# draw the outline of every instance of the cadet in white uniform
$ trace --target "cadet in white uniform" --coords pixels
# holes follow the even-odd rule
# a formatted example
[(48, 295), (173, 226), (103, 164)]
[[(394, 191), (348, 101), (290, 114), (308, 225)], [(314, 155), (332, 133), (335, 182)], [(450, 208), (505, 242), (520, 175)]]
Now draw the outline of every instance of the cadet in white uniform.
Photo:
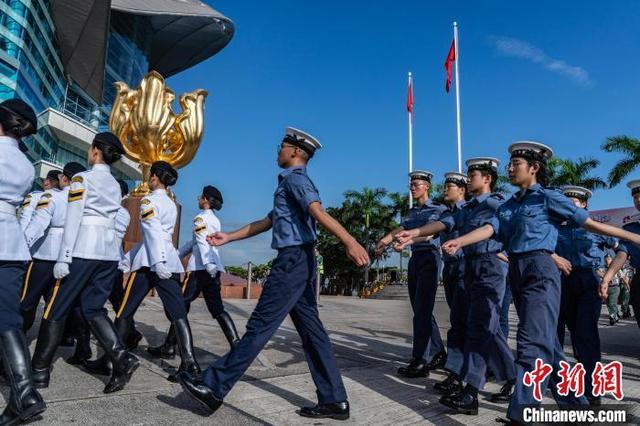
[(178, 177), (177, 171), (165, 162), (159, 161), (152, 164), (149, 183), (152, 192), (141, 200), (140, 216), (143, 240), (128, 253), (126, 262), (131, 261), (131, 274), (128, 280), (123, 301), (116, 315), (116, 326), (123, 341), (128, 336), (132, 319), (138, 307), (151, 288), (156, 288), (164, 306), (165, 311), (176, 331), (177, 341), (181, 357), (181, 363), (178, 371), (186, 371), (192, 374), (199, 374), (200, 370), (193, 352), (193, 341), (180, 285), (180, 273), (184, 272), (178, 253), (172, 242), (172, 238), (177, 217), (177, 208), (175, 202), (168, 196), (166, 188), (175, 184)]
[(58, 260), (54, 267), (54, 275), (57, 280), (50, 300), (45, 309), (33, 358), (34, 379), (36, 387), (48, 387), (51, 364), (63, 332), (65, 319), (79, 299), (83, 315), (97, 339), (105, 349), (114, 366), (111, 379), (104, 389), (104, 394), (122, 390), (140, 364), (139, 360), (125, 349), (106, 311), (103, 307), (111, 291), (120, 258), (115, 231), (115, 217), (121, 205), (120, 187), (111, 173), (110, 165), (120, 159), (124, 152), (124, 148), (116, 136), (107, 131), (96, 135), (88, 153), (88, 162), (91, 166), (90, 170), (73, 176), (68, 198), (67, 214)]
[(29, 223), (35, 211), (40, 198), (44, 193), (44, 191), (57, 188), (59, 184), (59, 176), (60, 172), (57, 170), (50, 170), (42, 183), (43, 191), (35, 190), (26, 195), (22, 203), (19, 213), (19, 221), (22, 230), (25, 230)]
[(45, 411), (46, 406), (42, 398), (33, 386), (29, 351), (22, 328), (22, 317), (20, 311), (20, 292), (25, 272), (26, 263), (31, 257), (18, 220), (16, 208), (21, 204), (25, 194), (32, 186), (35, 174), (34, 168), (25, 155), (21, 152), (19, 139), (35, 133), (37, 128), (37, 118), (32, 108), (19, 99), (10, 99), (0, 103), (0, 236), (0, 315), (0, 352), (4, 361), (5, 375), (10, 385), (10, 393), (7, 405), (0, 416), (0, 424), (17, 424), (28, 420)]
[[(191, 254), (182, 287), (187, 312), (189, 312), (191, 302), (201, 294), (203, 294), (207, 307), (213, 318), (217, 320), (223, 332), (231, 347), (232, 347), (240, 340), (233, 320), (224, 309), (220, 292), (221, 288), (220, 276), (224, 266), (219, 256), (218, 248), (210, 246), (206, 240), (206, 236), (221, 231), (220, 222), (213, 211), (222, 208), (223, 200), (222, 195), (218, 189), (212, 186), (205, 186), (201, 194), (198, 198), (198, 207), (203, 210), (194, 218), (192, 238), (181, 247), (179, 253), (181, 259)], [(171, 327), (162, 346), (148, 347), (147, 351), (154, 357), (172, 359), (175, 355), (175, 329)]]
[(49, 180), (58, 184), (41, 195), (31, 219), (25, 230), (25, 238), (32, 254), (33, 259), (28, 265), (21, 296), (21, 308), (24, 322), (23, 327), (25, 334), (33, 324), (40, 298), (48, 301), (54, 286), (53, 268), (59, 254), (66, 215), (68, 194), (72, 176), (85, 170), (84, 166), (76, 162), (72, 162), (65, 165), (61, 175), (56, 171), (55, 182), (52, 174)]

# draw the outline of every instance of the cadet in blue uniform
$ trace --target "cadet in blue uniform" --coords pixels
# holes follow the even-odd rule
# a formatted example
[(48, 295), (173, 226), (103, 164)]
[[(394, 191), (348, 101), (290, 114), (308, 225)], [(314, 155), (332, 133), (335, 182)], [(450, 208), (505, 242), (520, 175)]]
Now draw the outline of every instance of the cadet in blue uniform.
[(87, 169), (77, 162), (70, 162), (65, 165), (61, 174), (56, 170), (55, 182), (50, 175), (50, 180), (55, 186), (41, 194), (31, 219), (25, 230), (25, 238), (32, 254), (33, 260), (28, 265), (21, 297), (21, 307), (24, 323), (23, 328), (26, 333), (31, 327), (34, 321), (38, 305), (41, 298), (48, 302), (55, 283), (53, 272), (54, 265), (58, 257), (66, 215), (67, 203), (69, 189), (72, 176)]
[[(517, 338), (516, 383), (507, 414), (509, 421), (515, 424), (523, 422), (523, 407), (540, 405), (533, 396), (533, 388), (523, 385), (524, 373), (533, 371), (538, 358), (553, 366), (554, 371), (559, 371), (559, 361), (565, 359), (557, 337), (557, 324), (560, 301), (560, 273), (552, 255), (556, 247), (559, 223), (570, 221), (592, 232), (617, 237), (629, 237), (636, 243), (640, 243), (640, 237), (611, 226), (592, 221), (585, 210), (579, 208), (558, 191), (544, 187), (547, 183), (546, 164), (552, 153), (551, 148), (536, 142), (523, 141), (512, 144), (509, 148), (511, 159), (507, 168), (511, 184), (521, 189), (501, 206), (495, 219), (490, 223), (443, 245), (445, 252), (454, 253), (460, 248), (497, 236), (504, 244), (509, 256), (509, 278), (515, 305), (519, 318)], [(547, 382), (551, 382), (551, 390), (557, 403), (564, 406), (589, 404), (585, 397), (577, 399), (571, 394), (565, 397), (558, 395), (556, 387), (558, 376), (553, 373), (542, 385), (542, 393), (546, 392)]]
[[(477, 414), (478, 406), (478, 390), (484, 387), (488, 366), (498, 381), (507, 381), (500, 393), (491, 397), (496, 402), (509, 400), (515, 377), (514, 360), (513, 356), (500, 327), (499, 319), (505, 288), (506, 263), (497, 255), (502, 251), (502, 244), (494, 239), (490, 239), (465, 247), (464, 253), (465, 267), (464, 285), (467, 306), (465, 331), (462, 336), (464, 340), (456, 342), (458, 347), (463, 346), (462, 358), (456, 362), (448, 363), (450, 374), (445, 380), (435, 386), (436, 390), (445, 395), (440, 399), (440, 403), (465, 414)], [(469, 181), (468, 189), (473, 198), (457, 212), (443, 215), (438, 222), (398, 234), (397, 239), (401, 245), (406, 239), (433, 235), (438, 232), (456, 230), (461, 234), (466, 234), (492, 221), (502, 202), (502, 197), (491, 193), (497, 182), (499, 161), (495, 158), (482, 157), (466, 160)], [(455, 314), (462, 316), (453, 322), (461, 321), (465, 313), (462, 309)], [(468, 383), (463, 390), (461, 381)]]
[[(220, 221), (213, 212), (221, 209), (223, 202), (223, 197), (219, 190), (212, 186), (205, 186), (198, 198), (198, 206), (202, 211), (194, 217), (192, 238), (181, 247), (179, 255), (181, 259), (190, 255), (182, 288), (186, 309), (189, 313), (191, 303), (202, 294), (210, 314), (218, 323), (231, 347), (240, 340), (234, 323), (230, 316), (224, 309), (221, 294), (221, 274), (224, 270), (224, 266), (220, 258), (217, 247), (209, 246), (205, 236), (221, 231)], [(147, 351), (151, 356), (172, 359), (175, 355), (176, 336), (174, 326), (170, 328), (164, 343), (156, 347), (148, 347)]]
[(317, 389), (318, 406), (301, 408), (299, 414), (306, 417), (346, 420), (349, 416), (347, 397), (329, 338), (320, 320), (315, 295), (315, 284), (316, 264), (314, 250), (316, 239), (316, 221), (344, 243), (347, 256), (357, 265), (361, 267), (369, 264), (369, 256), (362, 246), (334, 219), (323, 210), (316, 187), (306, 173), (306, 164), (320, 146), (318, 141), (307, 133), (288, 127), (285, 136), (278, 150), (278, 164), (283, 170), (278, 177), (278, 186), (275, 193), (273, 210), (264, 218), (231, 233), (216, 233), (209, 238), (209, 242), (217, 246), (256, 235), (273, 228), (272, 246), (278, 253), (263, 288), (259, 301), (246, 326), (247, 332), (230, 352), (209, 367), (199, 380), (181, 372), (178, 377), (186, 393), (213, 412), (222, 405), (222, 400), (244, 373), (280, 325), (286, 316), (290, 316), (300, 336), (312, 377)]
[[(555, 253), (569, 262), (571, 268), (569, 274), (563, 273), (561, 279), (561, 301), (558, 325), (558, 337), (562, 346), (564, 339), (564, 329), (566, 325), (571, 335), (575, 358), (584, 365), (586, 372), (585, 377), (590, 378), (597, 362), (601, 361), (600, 342), (598, 328), (598, 322), (602, 308), (602, 300), (599, 294), (600, 278), (597, 274), (597, 270), (604, 267), (605, 249), (615, 249), (618, 244), (616, 239), (591, 233), (582, 228), (577, 228), (570, 222), (560, 224)], [(562, 189), (563, 194), (567, 197), (579, 208), (586, 209), (588, 201), (592, 194), (590, 190), (577, 186), (567, 186)], [(592, 405), (599, 405), (600, 398), (592, 396), (592, 380), (585, 380), (585, 394)]]
[(25, 263), (31, 259), (15, 210), (20, 206), (26, 193), (33, 184), (35, 172), (32, 165), (20, 149), (20, 139), (36, 133), (37, 127), (37, 118), (32, 108), (19, 99), (10, 99), (0, 103), (0, 236), (0, 314), (0, 352), (3, 361), (4, 373), (10, 385), (10, 391), (5, 408), (0, 416), (0, 425), (18, 424), (29, 420), (45, 411), (46, 405), (39, 393), (34, 389), (28, 348), (22, 328), (22, 316), (20, 310), (20, 294), (25, 272)]
[(123, 389), (139, 365), (139, 360), (127, 351), (118, 336), (113, 324), (107, 315), (104, 305), (110, 293), (117, 270), (120, 254), (115, 234), (115, 217), (121, 205), (120, 187), (111, 173), (110, 165), (119, 160), (124, 153), (124, 148), (116, 136), (107, 131), (96, 135), (88, 152), (87, 161), (91, 169), (74, 175), (68, 195), (68, 203), (63, 235), (57, 262), (52, 272), (57, 280), (51, 297), (45, 309), (33, 358), (34, 380), (37, 387), (48, 387), (52, 362), (63, 332), (66, 318), (79, 300), (83, 316), (100, 343), (107, 353), (114, 367), (112, 377), (103, 392), (110, 393)]
[[(603, 300), (607, 298), (608, 286), (615, 275), (624, 265), (629, 256), (631, 265), (636, 271), (631, 281), (630, 288), (630, 298), (629, 302), (633, 308), (638, 327), (640, 327), (640, 248), (635, 245), (635, 241), (621, 241), (614, 259), (607, 271), (601, 282), (600, 289), (600, 295)], [(631, 181), (627, 185), (631, 191), (635, 207), (640, 212), (640, 179)], [(634, 234), (640, 234), (640, 222), (635, 221), (623, 225), (623, 229)]]
[[(398, 369), (398, 375), (405, 377), (425, 377), (429, 375), (429, 370), (442, 367), (446, 362), (446, 353), (433, 312), (442, 258), (439, 248), (439, 238), (435, 237), (413, 241), (408, 268), (408, 290), (413, 313), (413, 340), (412, 357), (408, 365)], [(396, 234), (404, 230), (417, 228), (438, 219), (447, 207), (429, 200), (429, 191), (431, 183), (432, 173), (425, 171), (414, 171), (409, 174), (411, 195), (416, 204), (409, 211), (406, 218), (401, 224), (399, 228), (393, 230), (378, 242), (376, 248), (376, 253), (380, 253), (384, 248), (392, 242)], [(427, 364), (427, 355), (432, 345), (438, 349), (431, 361)]]
[[(178, 178), (178, 173), (172, 166), (162, 160), (151, 164), (149, 186), (152, 192), (141, 200), (140, 215), (143, 240), (125, 256), (131, 261), (131, 274), (128, 280), (124, 298), (117, 312), (115, 324), (121, 339), (126, 340), (136, 311), (152, 287), (157, 290), (167, 315), (176, 333), (176, 340), (180, 351), (181, 361), (178, 372), (185, 371), (193, 375), (200, 375), (200, 368), (195, 357), (193, 347), (193, 339), (180, 286), (180, 274), (184, 271), (177, 251), (173, 244), (173, 233), (177, 218), (177, 205), (167, 194), (167, 188), (174, 185)], [(175, 375), (171, 375), (169, 379), (175, 382)]]

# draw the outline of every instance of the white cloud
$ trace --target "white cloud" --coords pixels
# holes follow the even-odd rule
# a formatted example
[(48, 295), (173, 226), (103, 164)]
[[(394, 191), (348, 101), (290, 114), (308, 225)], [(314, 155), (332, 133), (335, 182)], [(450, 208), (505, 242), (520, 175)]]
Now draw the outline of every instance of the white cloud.
[(491, 37), (490, 39), (498, 52), (504, 55), (524, 59), (540, 65), (546, 69), (561, 75), (569, 79), (575, 83), (585, 87), (591, 86), (593, 83), (587, 71), (583, 67), (571, 65), (560, 59), (556, 59), (551, 57), (541, 49), (525, 41), (513, 38), (505, 37)]

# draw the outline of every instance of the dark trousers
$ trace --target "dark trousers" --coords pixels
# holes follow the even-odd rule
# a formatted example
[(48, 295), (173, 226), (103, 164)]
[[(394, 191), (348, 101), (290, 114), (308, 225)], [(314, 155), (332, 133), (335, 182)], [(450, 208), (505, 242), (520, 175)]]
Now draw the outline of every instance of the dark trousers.
[(640, 272), (636, 272), (632, 280), (630, 288), (630, 304), (633, 308), (634, 314), (639, 328), (640, 326)]
[(118, 270), (114, 278), (114, 281), (111, 292), (108, 299), (112, 306), (116, 313), (119, 309), (125, 294), (125, 288), (123, 280), (123, 275), (122, 271)]
[(510, 254), (509, 277), (514, 302), (519, 318), (517, 336), (516, 381), (514, 392), (510, 402), (507, 414), (510, 419), (523, 422), (523, 411), (525, 407), (540, 405), (533, 397), (533, 387), (524, 386), (523, 379), (526, 372), (532, 372), (535, 368), (535, 362), (538, 358), (553, 367), (553, 371), (542, 384), (541, 389), (543, 396), (549, 385), (557, 405), (564, 407), (574, 405), (588, 405), (586, 398), (576, 399), (571, 391), (566, 398), (558, 394), (556, 387), (559, 381), (557, 374), (560, 369), (559, 361), (566, 361), (557, 337), (557, 326), (561, 293), (560, 273), (549, 253), (538, 251), (522, 254)]
[(222, 299), (220, 294), (221, 290), (220, 271), (213, 277), (205, 270), (200, 270), (187, 273), (183, 281), (182, 288), (186, 311), (189, 312), (191, 303), (202, 293), (207, 307), (213, 318), (217, 318), (224, 310)]
[(0, 261), (0, 333), (4, 333), (12, 330), (22, 330), (23, 325), (23, 321), (20, 308), (20, 298), (25, 272), (25, 262), (19, 261)]
[(506, 272), (505, 263), (500, 260), (495, 253), (488, 253), (465, 258), (465, 288), (467, 296), (468, 311), (466, 329), (466, 338), (464, 344), (464, 353), (463, 380), (477, 389), (483, 389), (486, 379), (486, 371), (489, 367), (498, 381), (511, 380), (515, 379), (514, 358), (500, 327), (500, 314), (506, 281)]
[(187, 314), (182, 293), (179, 274), (175, 273), (168, 279), (160, 279), (155, 272), (151, 271), (148, 267), (144, 267), (132, 273), (128, 279), (122, 303), (119, 308), (116, 315), (117, 318), (132, 318), (140, 305), (146, 296), (153, 287), (157, 290), (167, 315), (172, 322), (176, 320), (186, 318)]
[[(507, 277), (504, 295), (500, 312), (500, 325), (502, 332), (506, 339), (508, 339), (509, 333), (509, 313), (510, 307), (512, 300), (511, 288), (509, 283), (508, 274), (507, 272)], [(505, 269), (508, 270), (508, 264), (505, 263)]]
[(561, 276), (561, 301), (558, 328), (560, 344), (562, 342), (565, 324), (569, 331), (574, 349), (574, 355), (578, 362), (583, 364), (586, 370), (585, 379), (585, 395), (592, 396), (592, 384), (590, 379), (597, 362), (601, 361), (600, 339), (598, 329), (598, 322), (602, 308), (602, 300), (598, 294), (600, 279), (593, 268), (585, 268), (575, 267), (569, 276)]
[(265, 283), (259, 301), (246, 326), (247, 331), (235, 347), (228, 353), (213, 364), (203, 373), (203, 379), (217, 398), (223, 399), (248, 368), (288, 314), (291, 318), (301, 339), (306, 358), (316, 389), (319, 402), (323, 404), (345, 401), (347, 396), (329, 338), (320, 320), (315, 295), (315, 282), (316, 264), (313, 245), (305, 245), (280, 249)]
[(413, 252), (408, 265), (408, 288), (410, 300), (413, 311), (413, 341), (412, 358), (426, 360), (427, 356), (428, 345), (432, 339), (433, 331), (438, 329), (434, 324), (433, 312), (438, 281), (439, 269), (439, 265), (441, 261), (441, 255), (435, 250), (421, 250)]
[(49, 301), (56, 281), (53, 275), (53, 269), (56, 261), (50, 261), (34, 259), (27, 266), (24, 282), (21, 294), (21, 309), (24, 321), (24, 326), (25, 333), (32, 327), (40, 300), (43, 299), (46, 303)]
[(45, 308), (43, 318), (52, 321), (59, 321), (67, 317), (76, 304), (79, 303), (85, 320), (90, 321), (97, 315), (103, 312), (105, 303), (111, 291), (115, 274), (117, 273), (117, 261), (105, 261), (74, 258), (70, 266), (70, 274), (62, 280), (56, 280), (51, 297)]
[(450, 293), (449, 297), (451, 301), (449, 302), (450, 310), (450, 328), (447, 333), (447, 350), (448, 354), (445, 368), (449, 371), (459, 376), (461, 373), (464, 362), (464, 345), (466, 333), (466, 325), (468, 310), (467, 298), (464, 283), (464, 268), (465, 264), (464, 259), (456, 261), (445, 262), (443, 273), (443, 279), (446, 292)]

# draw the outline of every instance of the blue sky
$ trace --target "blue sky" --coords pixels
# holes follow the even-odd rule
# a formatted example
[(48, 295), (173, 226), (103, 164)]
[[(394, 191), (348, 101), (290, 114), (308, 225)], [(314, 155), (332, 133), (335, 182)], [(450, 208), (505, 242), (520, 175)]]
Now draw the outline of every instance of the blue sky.
[[(602, 161), (599, 174), (605, 176), (619, 155), (602, 153), (599, 148), (607, 136), (626, 134), (640, 136), (640, 32), (640, 4), (632, 0), (563, 2), (462, 1), (450, 2), (404, 1), (269, 1), (205, 1), (234, 21), (237, 31), (232, 41), (220, 54), (168, 80), (171, 87), (178, 93), (204, 87), (208, 92), (204, 141), (194, 161), (181, 171), (175, 191), (183, 205), (182, 239), (188, 238), (189, 221), (197, 211), (196, 197), (204, 184), (213, 184), (223, 192), (225, 203), (219, 215), (226, 231), (263, 216), (270, 210), (278, 171), (275, 161), (276, 150), (286, 125), (302, 128), (316, 136), (324, 146), (308, 167), (326, 207), (340, 204), (344, 190), (383, 186), (392, 192), (407, 190), (407, 147), (406, 82), (408, 70), (414, 73), (414, 168), (431, 170), (438, 177), (456, 168), (455, 94), (444, 92), (445, 74), (443, 64), (452, 39), (452, 22), (457, 19), (460, 30), (460, 75), (463, 159), (474, 156), (494, 156), (507, 161), (506, 147), (517, 139), (534, 139), (552, 146), (556, 154), (564, 158), (595, 157)], [(222, 257), (228, 265), (272, 259), (269, 235), (223, 247)], [(595, 193), (590, 208), (594, 209), (632, 205), (625, 186)]]

